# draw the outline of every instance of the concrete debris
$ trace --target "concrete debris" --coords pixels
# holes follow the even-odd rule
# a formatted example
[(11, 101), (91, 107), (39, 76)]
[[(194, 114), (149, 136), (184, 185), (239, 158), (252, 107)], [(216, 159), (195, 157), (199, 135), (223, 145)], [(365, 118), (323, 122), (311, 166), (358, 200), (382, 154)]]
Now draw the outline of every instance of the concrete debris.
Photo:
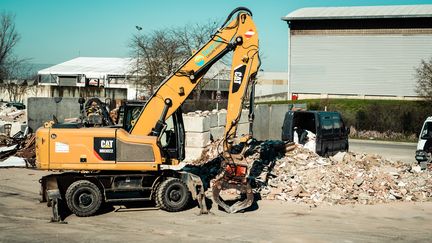
[(286, 154), (286, 156), (277, 160), (271, 173), (274, 177), (269, 177), (267, 185), (258, 189), (263, 199), (279, 200), (310, 204), (353, 204), (357, 203), (364, 204), (370, 204), (383, 203), (397, 200), (404, 201), (432, 201), (432, 170), (421, 170), (420, 166), (387, 160), (377, 155), (370, 155), (347, 152), (340, 152), (331, 158), (323, 158), (303, 148), (299, 148)]
[[(321, 157), (315, 153), (301, 146), (293, 144), (286, 144), (287, 153), (267, 166), (261, 166), (258, 172), (252, 166), (249, 177), (255, 181), (255, 192), (260, 194), (261, 198), (265, 200), (278, 200), (315, 205), (326, 204), (332, 205), (339, 204), (374, 204), (395, 201), (432, 201), (432, 166), (423, 171), (417, 164), (408, 164), (398, 161), (391, 161), (377, 155), (373, 155), (349, 152), (340, 152), (333, 156), (328, 158)], [(209, 159), (214, 158), (221, 152), (219, 141), (208, 146), (204, 151), (201, 159), (194, 161), (192, 165), (199, 166), (205, 165)], [(256, 152), (248, 157), (256, 162), (262, 160), (263, 153)]]
[(3, 161), (0, 161), (0, 168), (9, 167), (24, 167), (26, 166), (26, 162), (23, 158), (12, 156)]
[[(20, 137), (14, 137), (0, 136), (0, 160), (7, 159), (3, 161), (0, 161), (0, 167), (9, 167), (8, 163), (4, 164), (5, 161), (7, 161), (11, 158), (15, 158), (16, 156), (22, 159), (28, 163), (28, 167), (29, 166), (35, 167), (35, 134), (25, 134)], [(5, 140), (6, 141), (11, 144), (6, 144)], [(12, 160), (17, 162), (17, 159)]]
[(25, 122), (26, 120), (26, 110), (19, 110), (14, 107), (7, 107), (6, 105), (2, 105), (1, 107), (0, 105), (0, 119), (1, 121), (10, 122)]
[[(17, 133), (17, 132), (21, 131), (23, 125), (27, 123), (27, 115), (26, 110), (19, 110), (14, 107), (8, 107), (4, 104), (0, 106), (0, 133), (4, 133), (7, 136), (11, 136)], [(4, 138), (0, 138), (1, 141), (4, 141)], [(0, 146), (2, 145), (4, 144), (0, 144)]]

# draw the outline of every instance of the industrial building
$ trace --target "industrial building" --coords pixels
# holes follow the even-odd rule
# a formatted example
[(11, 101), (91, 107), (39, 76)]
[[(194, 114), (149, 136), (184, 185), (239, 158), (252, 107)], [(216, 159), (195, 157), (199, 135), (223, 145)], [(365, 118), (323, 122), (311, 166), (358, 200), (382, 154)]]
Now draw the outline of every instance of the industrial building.
[(432, 57), (432, 5), (400, 5), (398, 6), (337, 7), (302, 8), (292, 12), (281, 19), (289, 25), (288, 70), (288, 91), (289, 97), (296, 96), (301, 99), (306, 98), (333, 98), (337, 97), (352, 98), (416, 99), (415, 86), (415, 68), (419, 66), (422, 59), (428, 59)]
[[(149, 94), (143, 85), (137, 85), (136, 78), (137, 74), (134, 71), (135, 60), (131, 58), (83, 57), (78, 57), (52, 66), (38, 71), (38, 83), (43, 86), (50, 86), (49, 90), (52, 95), (47, 96), (76, 97), (82, 96), (82, 92), (95, 91), (102, 92), (100, 95), (96, 94), (94, 96), (110, 97), (114, 94), (123, 93), (119, 97), (130, 99), (135, 99), (142, 96), (147, 98)], [(216, 63), (208, 72), (204, 77), (202, 83), (205, 85), (202, 91), (204, 98), (215, 99), (217, 90), (220, 90), (222, 98), (227, 97), (229, 81), (229, 69), (223, 63)]]

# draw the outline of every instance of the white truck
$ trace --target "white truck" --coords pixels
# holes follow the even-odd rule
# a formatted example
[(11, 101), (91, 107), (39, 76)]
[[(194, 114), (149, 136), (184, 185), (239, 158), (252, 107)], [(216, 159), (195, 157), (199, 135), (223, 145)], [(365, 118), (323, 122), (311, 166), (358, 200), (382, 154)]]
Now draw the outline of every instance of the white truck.
[(419, 136), (415, 158), (419, 163), (423, 170), (424, 169), (425, 169), (428, 163), (432, 162), (432, 115), (425, 120), (425, 121)]

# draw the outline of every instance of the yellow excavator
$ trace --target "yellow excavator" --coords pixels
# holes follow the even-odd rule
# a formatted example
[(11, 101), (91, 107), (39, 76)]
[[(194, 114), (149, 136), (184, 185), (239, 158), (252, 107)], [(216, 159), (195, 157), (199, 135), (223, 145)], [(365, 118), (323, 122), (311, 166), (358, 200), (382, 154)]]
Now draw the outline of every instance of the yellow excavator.
[[(202, 213), (207, 213), (203, 182), (199, 176), (182, 169), (184, 155), (185, 137), (181, 106), (189, 95), (197, 86), (211, 66), (227, 54), (232, 52), (232, 66), (228, 100), (226, 125), (223, 143), (222, 164), (219, 172), (212, 184), (213, 201), (230, 214), (249, 207), (253, 202), (253, 196), (248, 177), (250, 165), (243, 153), (234, 153), (232, 148), (242, 141), (243, 145), (252, 138), (253, 102), (255, 78), (260, 65), (257, 29), (252, 19), (252, 11), (242, 6), (232, 11), (221, 27), (211, 36), (210, 40), (188, 59), (173, 73), (164, 80), (141, 110), (140, 114), (129, 127), (85, 127), (66, 125), (57, 123), (47, 128), (39, 128), (36, 133), (36, 163), (38, 169), (63, 172), (46, 175), (40, 179), (42, 200), (53, 206), (53, 221), (61, 221), (60, 205), (66, 205), (70, 211), (78, 216), (89, 216), (95, 214), (104, 202), (115, 202), (154, 201), (157, 206), (164, 210), (172, 212), (183, 210), (188, 204), (191, 197), (197, 200)], [(241, 138), (235, 136), (243, 104), (250, 89), (249, 133)], [(219, 195), (223, 189), (237, 189), (245, 199), (230, 206)]]

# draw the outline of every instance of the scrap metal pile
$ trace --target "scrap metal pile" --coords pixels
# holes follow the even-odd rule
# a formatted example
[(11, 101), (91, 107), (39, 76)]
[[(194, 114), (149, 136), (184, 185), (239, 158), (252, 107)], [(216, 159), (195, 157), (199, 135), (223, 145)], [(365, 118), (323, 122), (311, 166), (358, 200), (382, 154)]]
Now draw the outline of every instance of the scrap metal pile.
[[(291, 143), (286, 145), (287, 151), (284, 155), (272, 155), (267, 159), (263, 159), (267, 153), (262, 151), (262, 144), (258, 145), (254, 153), (249, 155), (249, 159), (253, 161), (249, 177), (255, 187), (255, 192), (260, 194), (262, 199), (271, 200), (278, 200), (315, 205), (326, 204), (372, 204), (396, 201), (432, 201), (432, 169), (431, 164), (426, 170), (422, 170), (419, 165), (388, 160), (377, 155), (371, 155), (348, 152), (341, 152), (329, 158), (321, 157), (315, 153), (308, 150), (299, 145)], [(195, 161), (193, 165), (207, 167), (200, 172), (204, 173), (211, 171), (211, 164), (206, 163), (207, 159), (215, 154), (217, 144), (213, 143), (203, 154), (204, 160)], [(210, 175), (200, 175), (208, 178)], [(213, 160), (212, 165), (217, 167)], [(265, 140), (264, 144), (269, 142)]]

